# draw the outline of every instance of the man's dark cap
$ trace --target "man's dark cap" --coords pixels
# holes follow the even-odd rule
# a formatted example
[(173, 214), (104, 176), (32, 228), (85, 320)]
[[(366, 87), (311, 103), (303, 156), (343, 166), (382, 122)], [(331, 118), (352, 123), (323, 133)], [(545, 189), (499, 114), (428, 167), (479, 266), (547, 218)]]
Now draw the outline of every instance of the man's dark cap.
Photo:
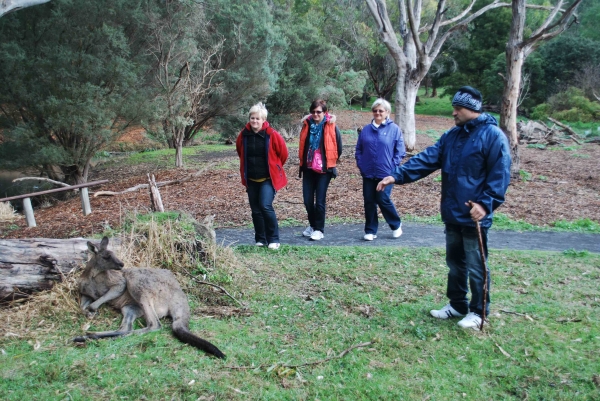
[(466, 108), (476, 112), (481, 113), (482, 111), (482, 96), (480, 92), (476, 89), (469, 86), (465, 86), (460, 88), (453, 98), (452, 102), (452, 106), (458, 106)]

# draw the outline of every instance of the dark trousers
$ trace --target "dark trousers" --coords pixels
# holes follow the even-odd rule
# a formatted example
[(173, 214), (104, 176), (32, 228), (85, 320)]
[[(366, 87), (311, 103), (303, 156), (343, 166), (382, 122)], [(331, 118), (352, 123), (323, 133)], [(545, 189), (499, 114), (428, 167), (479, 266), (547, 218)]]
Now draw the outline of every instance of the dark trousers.
[(329, 173), (320, 174), (308, 169), (303, 172), (303, 177), (302, 186), (304, 203), (307, 213), (310, 226), (315, 230), (324, 232), (324, 228), (326, 211), (326, 195), (329, 184), (334, 173)]
[(382, 180), (378, 179), (363, 178), (363, 192), (365, 216), (365, 234), (377, 234), (379, 222), (377, 209), (378, 205), (385, 220), (391, 229), (395, 230), (399, 228), (401, 224), (401, 220), (393, 203), (390, 197), (392, 191), (393, 185), (389, 185), (382, 191), (376, 191), (377, 184)]
[(278, 221), (272, 204), (276, 193), (270, 179), (261, 182), (247, 181), (247, 192), (252, 214), (252, 219), (255, 231), (255, 241), (265, 244), (280, 242), (279, 237)]
[[(470, 311), (476, 313), (481, 316), (483, 307), (483, 268), (476, 227), (446, 224), (446, 261), (449, 268), (447, 290), (447, 295), (453, 308), (461, 314), (466, 314)], [(490, 297), (490, 275), (489, 268), (487, 273), (488, 291), (486, 301), (486, 317), (489, 313)], [(487, 241), (488, 229), (481, 227), (486, 261), (488, 254)], [(470, 287), (472, 301), (468, 301), (467, 294)]]

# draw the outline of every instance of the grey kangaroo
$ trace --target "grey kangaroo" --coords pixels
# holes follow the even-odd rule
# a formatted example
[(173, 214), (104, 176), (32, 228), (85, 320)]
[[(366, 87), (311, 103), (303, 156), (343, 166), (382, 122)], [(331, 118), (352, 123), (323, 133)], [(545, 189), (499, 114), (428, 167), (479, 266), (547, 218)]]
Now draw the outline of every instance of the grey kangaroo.
[[(224, 354), (215, 346), (209, 342), (192, 334), (189, 330), (190, 311), (187, 298), (173, 274), (169, 270), (153, 268), (138, 268), (122, 270), (124, 264), (107, 248), (109, 240), (104, 236), (99, 246), (90, 242), (86, 243), (92, 255), (79, 280), (79, 291), (81, 295), (80, 306), (85, 313), (93, 313), (103, 304), (108, 302), (110, 306), (121, 311), (123, 318), (118, 331), (88, 332), (85, 336), (73, 338), (77, 342), (83, 342), (88, 339), (123, 336), (132, 333), (141, 334), (160, 329), (160, 319), (168, 315), (173, 319), (172, 327), (174, 335), (183, 342), (196, 347), (219, 358), (225, 358)], [(146, 328), (133, 330), (133, 322), (141, 316), (146, 320)]]

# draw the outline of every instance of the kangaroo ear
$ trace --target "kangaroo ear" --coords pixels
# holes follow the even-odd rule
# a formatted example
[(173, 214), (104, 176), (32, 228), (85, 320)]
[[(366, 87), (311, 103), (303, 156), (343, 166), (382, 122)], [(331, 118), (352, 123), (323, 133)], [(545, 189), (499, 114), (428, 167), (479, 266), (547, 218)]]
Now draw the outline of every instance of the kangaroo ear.
[(106, 250), (108, 245), (109, 240), (108, 237), (104, 236), (100, 244), (100, 250)]
[(96, 245), (89, 241), (87, 243), (88, 250), (93, 253), (96, 254), (97, 254), (98, 250), (97, 251)]

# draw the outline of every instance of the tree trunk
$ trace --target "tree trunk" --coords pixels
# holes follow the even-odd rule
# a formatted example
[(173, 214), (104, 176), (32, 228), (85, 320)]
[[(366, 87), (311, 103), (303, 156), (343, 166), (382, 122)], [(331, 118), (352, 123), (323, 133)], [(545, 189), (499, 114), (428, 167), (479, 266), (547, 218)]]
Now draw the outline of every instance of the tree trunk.
[(398, 79), (396, 87), (395, 112), (395, 122), (402, 129), (406, 150), (411, 151), (415, 150), (416, 142), (416, 131), (414, 110), (419, 86), (421, 82), (413, 82), (409, 80), (405, 80), (403, 73)]
[[(522, 67), (524, 60), (522, 50), (518, 49), (507, 50), (507, 71), (501, 106), (500, 117), (500, 127), (509, 139), (512, 160), (511, 173), (513, 176), (518, 175), (520, 168), (519, 148), (517, 126), (517, 109)], [(510, 57), (512, 62), (508, 62)]]
[(183, 139), (179, 134), (178, 136), (174, 138), (176, 154), (175, 152), (175, 165), (178, 169), (184, 166), (183, 161)]
[(64, 173), (65, 177), (65, 182), (71, 185), (76, 185), (86, 183), (86, 179), (85, 179), (83, 171), (81, 171), (80, 166), (74, 165), (69, 166), (63, 166), (62, 169)]
[(363, 93), (361, 101), (361, 108), (363, 108), (363, 109), (367, 107), (368, 94), (366, 90), (366, 85), (363, 89)]
[(526, 13), (525, 0), (513, 0), (512, 5), (512, 16), (511, 29), (506, 47), (506, 72), (500, 115), (500, 127), (509, 139), (512, 160), (511, 173), (513, 176), (518, 175), (520, 168), (519, 148), (517, 126), (517, 108), (520, 89), (522, 69), (525, 58), (525, 52), (522, 46)]

